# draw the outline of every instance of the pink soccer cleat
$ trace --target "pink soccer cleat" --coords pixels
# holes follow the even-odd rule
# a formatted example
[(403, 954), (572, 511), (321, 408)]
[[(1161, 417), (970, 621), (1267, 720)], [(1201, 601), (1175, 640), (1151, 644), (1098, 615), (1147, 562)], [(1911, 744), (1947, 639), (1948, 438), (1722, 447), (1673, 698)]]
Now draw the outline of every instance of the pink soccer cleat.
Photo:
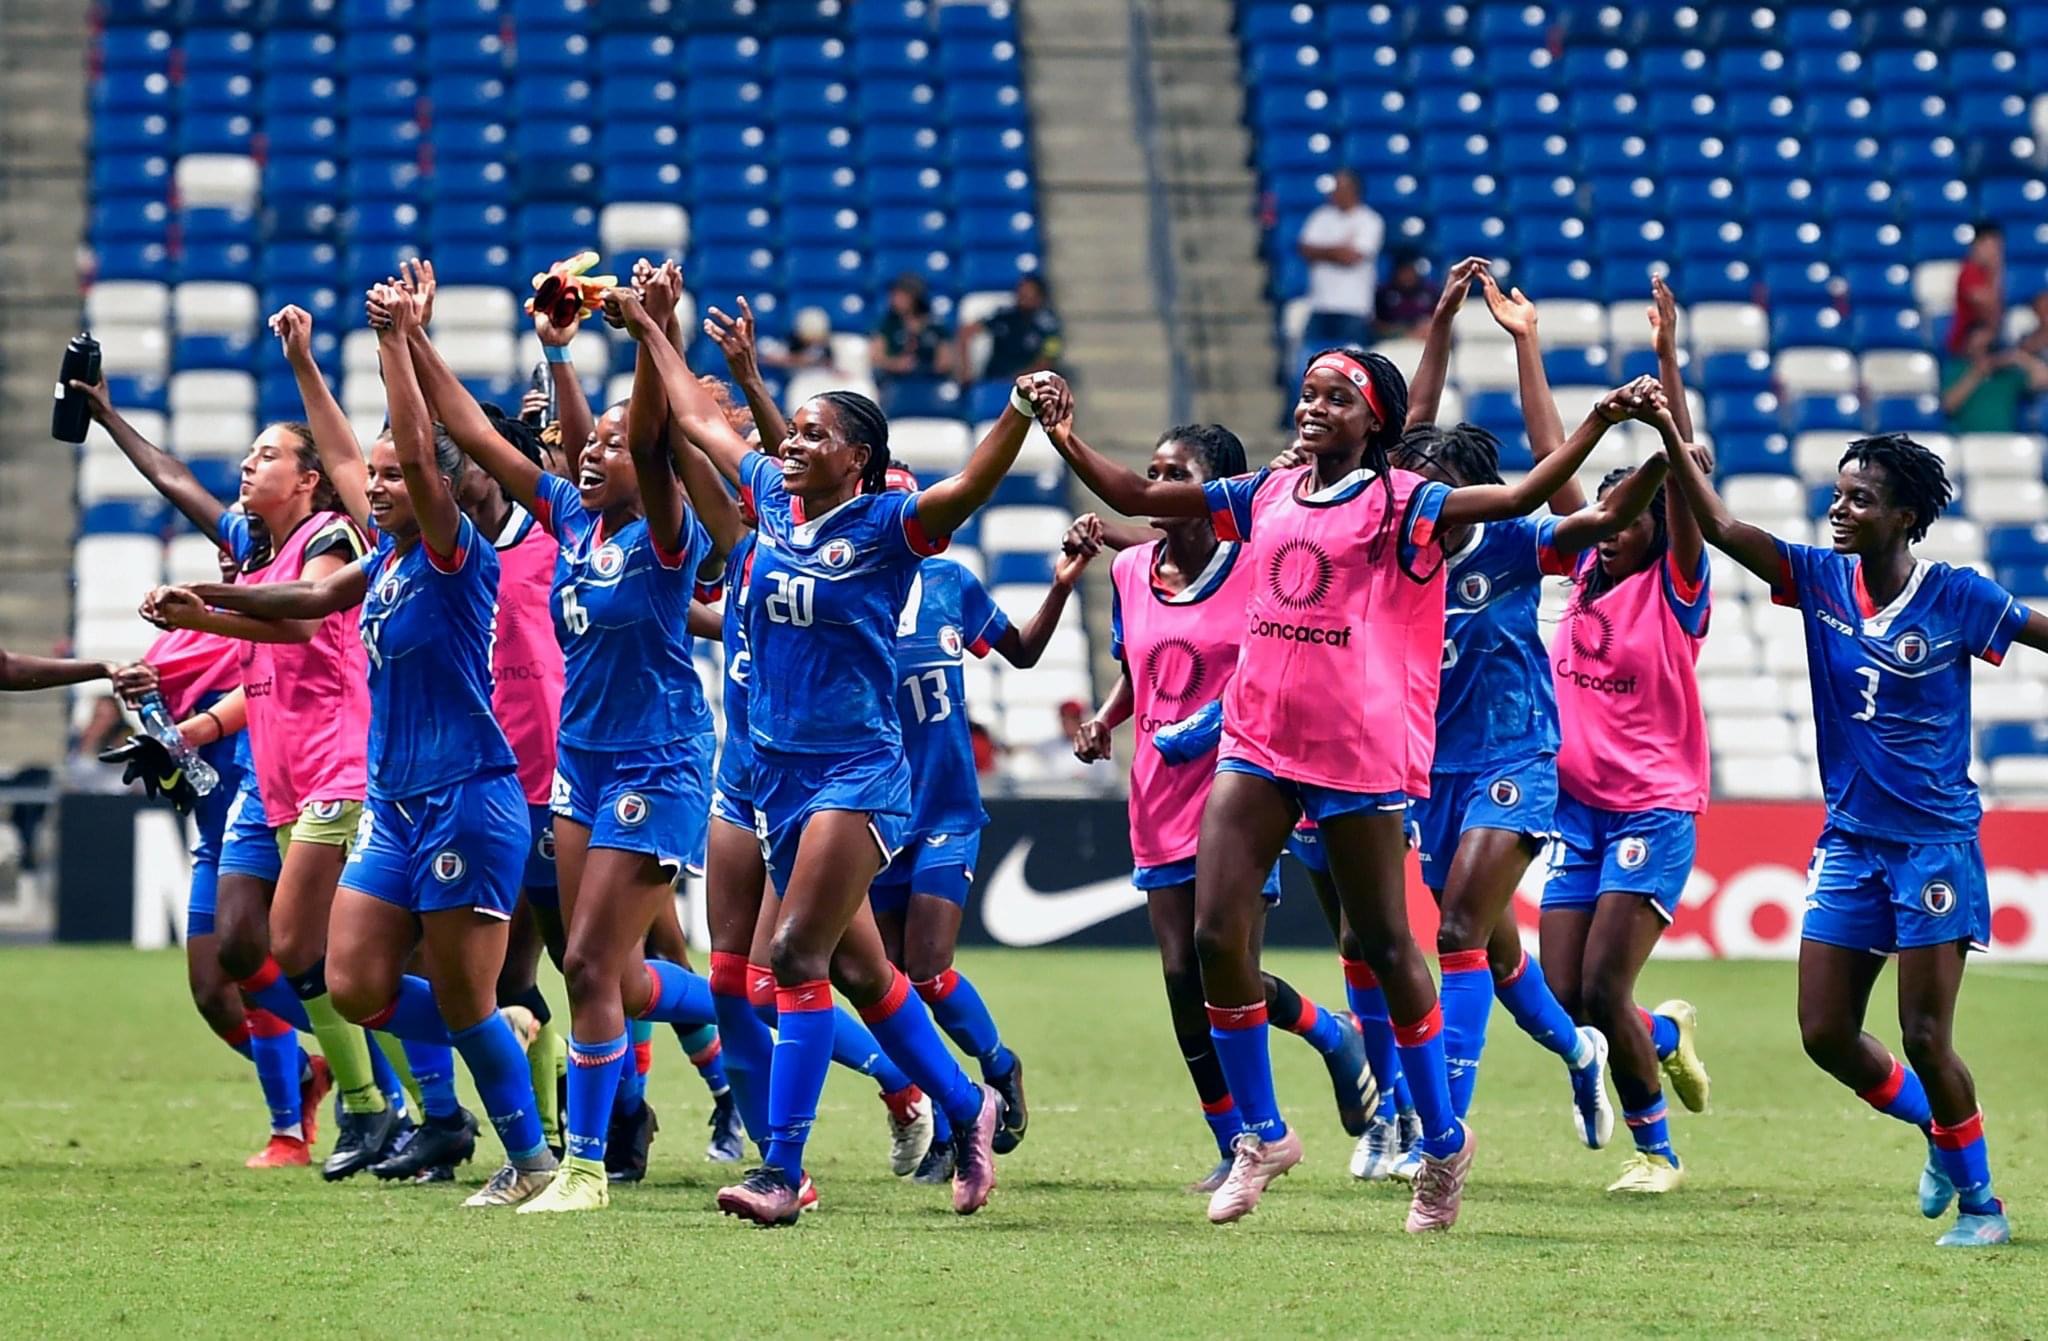
[(969, 1131), (955, 1134), (956, 1165), (952, 1182), (954, 1208), (957, 1214), (970, 1215), (985, 1206), (996, 1184), (993, 1141), (1002, 1117), (1003, 1106), (998, 1092), (986, 1085), (977, 1085), (982, 1097), (982, 1105)]
[(1420, 1168), (1414, 1179), (1414, 1196), (1405, 1226), (1408, 1233), (1422, 1233), (1449, 1229), (1456, 1221), (1461, 1207), (1464, 1184), (1473, 1160), (1476, 1142), (1470, 1128), (1461, 1122), (1462, 1143), (1458, 1151), (1440, 1159), (1420, 1154)]
[(808, 1212), (816, 1209), (819, 1197), (811, 1176), (806, 1172), (798, 1189), (798, 1203), (800, 1212)]
[(1251, 1213), (1257, 1206), (1263, 1193), (1272, 1182), (1301, 1162), (1303, 1154), (1299, 1136), (1290, 1130), (1276, 1141), (1263, 1141), (1250, 1132), (1240, 1134), (1233, 1144), (1233, 1159), (1227, 1176), (1213, 1194), (1208, 1205), (1208, 1217), (1213, 1224), (1231, 1223)]
[(720, 1189), (715, 1201), (722, 1213), (750, 1221), (763, 1228), (795, 1225), (803, 1208), (803, 1196), (798, 1186), (791, 1185), (780, 1169), (762, 1166), (748, 1171), (740, 1183)]

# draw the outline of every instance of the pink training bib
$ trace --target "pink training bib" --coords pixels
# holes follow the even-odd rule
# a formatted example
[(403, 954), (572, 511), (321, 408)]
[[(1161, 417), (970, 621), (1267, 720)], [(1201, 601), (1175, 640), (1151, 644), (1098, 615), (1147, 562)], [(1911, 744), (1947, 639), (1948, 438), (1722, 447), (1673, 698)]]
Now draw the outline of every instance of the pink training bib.
[[(1576, 799), (1593, 808), (1619, 812), (1668, 809), (1697, 813), (1705, 809), (1709, 790), (1709, 756), (1695, 667), (1711, 610), (1705, 559), (1693, 581), (1681, 580), (1669, 558), (1623, 580), (1588, 605), (1576, 590), (1552, 642), (1551, 656), (1562, 738), (1558, 762), (1560, 785)], [(1577, 568), (1581, 579), (1597, 559), (1589, 552)]]
[[(359, 608), (350, 608), (325, 617), (310, 643), (241, 643), (242, 680), (247, 694), (250, 742), (267, 822), (273, 828), (294, 822), (307, 804), (362, 800), (365, 795), (369, 700), (366, 657), (358, 634)], [(336, 512), (320, 512), (307, 519), (280, 545), (268, 566), (240, 577), (241, 584), (264, 585), (299, 580), (308, 544), (333, 523), (350, 524)]]
[(1178, 593), (1164, 593), (1151, 580), (1163, 541), (1118, 553), (1111, 569), (1118, 601), (1121, 654), (1129, 669), (1136, 737), (1130, 781), (1130, 839), (1135, 865), (1148, 868), (1195, 857), (1204, 805), (1215, 775), (1216, 752), (1180, 764), (1167, 761), (1151, 743), (1158, 729), (1186, 719), (1220, 697), (1236, 668), (1252, 568), (1243, 545), (1221, 543), (1207, 568)]
[(493, 659), (493, 711), (515, 754), (522, 789), (530, 804), (547, 805), (557, 760), (557, 743), (565, 678), (563, 653), (555, 637), (550, 606), (552, 581), (558, 550), (557, 542), (524, 509), (516, 506), (496, 543), (501, 567)]
[(1247, 539), (1251, 572), (1239, 664), (1224, 696), (1225, 726), (1221, 757), (1249, 762), (1284, 779), (1352, 792), (1428, 795), (1445, 618), (1443, 565), (1433, 535), (1447, 487), (1398, 469), (1385, 481), (1363, 469), (1324, 489), (1314, 489), (1313, 466), (1247, 476), (1209, 486), (1219, 537)]
[(173, 629), (160, 635), (141, 659), (159, 672), (159, 687), (174, 721), (193, 716), (206, 696), (226, 693), (241, 682), (241, 646), (234, 640), (199, 630)]

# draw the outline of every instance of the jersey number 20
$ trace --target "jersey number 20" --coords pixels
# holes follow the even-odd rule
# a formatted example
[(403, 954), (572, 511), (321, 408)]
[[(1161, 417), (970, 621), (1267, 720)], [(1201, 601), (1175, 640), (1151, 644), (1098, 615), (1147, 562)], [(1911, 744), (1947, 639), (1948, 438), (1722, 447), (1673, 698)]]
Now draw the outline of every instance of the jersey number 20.
[(771, 621), (806, 628), (813, 623), (815, 579), (808, 575), (794, 575), (778, 571), (766, 574), (776, 589), (764, 597), (764, 608)]

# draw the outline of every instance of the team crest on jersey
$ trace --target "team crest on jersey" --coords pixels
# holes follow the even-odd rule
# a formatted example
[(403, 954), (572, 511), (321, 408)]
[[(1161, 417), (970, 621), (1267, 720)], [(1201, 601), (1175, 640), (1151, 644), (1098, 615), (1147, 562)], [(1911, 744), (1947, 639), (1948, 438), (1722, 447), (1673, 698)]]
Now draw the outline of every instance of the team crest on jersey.
[(1647, 841), (1637, 836), (1627, 836), (1620, 841), (1617, 851), (1617, 860), (1622, 869), (1629, 870), (1640, 869), (1648, 859), (1650, 851)]
[(1322, 548), (1309, 540), (1296, 538), (1279, 545), (1271, 560), (1267, 577), (1270, 594), (1279, 604), (1294, 611), (1319, 607), (1329, 596), (1334, 586), (1334, 565)]
[(445, 884), (451, 884), (461, 879), (466, 871), (466, 862), (460, 853), (452, 849), (444, 849), (433, 857), (430, 868), (435, 879)]
[(1947, 881), (1935, 880), (1928, 883), (1922, 890), (1921, 901), (1924, 909), (1931, 915), (1938, 917), (1945, 916), (1955, 908), (1957, 900), (1955, 890)]
[(1485, 604), (1491, 592), (1491, 582), (1485, 573), (1471, 572), (1460, 577), (1457, 584), (1457, 594), (1460, 601), (1465, 605), (1477, 607)]
[(851, 541), (844, 538), (835, 538), (824, 545), (819, 552), (819, 559), (826, 567), (837, 570), (845, 568), (853, 562), (855, 555), (855, 548)]
[(1926, 660), (1929, 652), (1929, 644), (1925, 635), (1917, 631), (1909, 631), (1902, 634), (1895, 640), (1894, 651), (1900, 662), (1907, 666), (1917, 666)]
[(556, 861), (556, 845), (551, 826), (542, 830), (537, 841), (537, 850), (541, 858), (546, 861), (551, 862)]
[(1489, 789), (1489, 797), (1495, 805), (1504, 808), (1514, 807), (1520, 799), (1519, 786), (1510, 778), (1501, 778), (1493, 782)]
[(591, 569), (598, 577), (607, 579), (619, 576), (625, 565), (625, 553), (616, 543), (606, 543), (598, 548), (591, 557)]
[(614, 806), (614, 814), (619, 823), (628, 827), (634, 827), (644, 822), (649, 812), (649, 804), (639, 793), (628, 793), (619, 797)]
[(949, 624), (941, 627), (938, 632), (937, 639), (939, 647), (947, 656), (959, 657), (963, 650), (963, 640), (959, 629)]
[(377, 592), (377, 600), (384, 605), (396, 604), (401, 588), (401, 583), (396, 571), (386, 575), (379, 585)]
[(1201, 652), (1192, 641), (1184, 638), (1166, 638), (1153, 645), (1145, 657), (1144, 672), (1155, 696), (1164, 701), (1179, 703), (1198, 696), (1206, 677), (1206, 664)]
[(1611, 619), (1604, 610), (1580, 600), (1575, 605), (1571, 622), (1573, 648), (1581, 655), (1595, 659), (1604, 659), (1613, 646), (1613, 627)]
[(338, 800), (315, 801), (307, 807), (307, 814), (314, 820), (320, 822), (330, 822), (338, 818), (343, 812), (346, 802)]

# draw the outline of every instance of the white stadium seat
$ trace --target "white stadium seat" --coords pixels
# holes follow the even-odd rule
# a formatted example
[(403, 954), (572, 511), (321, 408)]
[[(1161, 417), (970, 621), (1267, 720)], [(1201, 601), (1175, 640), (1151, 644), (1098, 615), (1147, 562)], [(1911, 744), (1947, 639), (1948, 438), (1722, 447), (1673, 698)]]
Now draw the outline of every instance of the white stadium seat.
[(381, 403), (376, 412), (348, 413), (351, 429), (358, 443), (367, 446), (377, 440), (381, 435), (385, 426), (385, 415)]
[(352, 371), (343, 378), (339, 398), (345, 412), (352, 417), (374, 417), (381, 423), (387, 412), (387, 402), (382, 380), (373, 372)]
[(1793, 752), (1793, 734), (1787, 718), (1780, 713), (1739, 712), (1722, 711), (1708, 715), (1710, 748), (1714, 756), (1745, 756), (1752, 757), (1786, 755)]
[(261, 175), (257, 162), (246, 154), (188, 154), (178, 160), (172, 172), (179, 204), (184, 208), (207, 207), (253, 210), (260, 201)]
[(247, 373), (224, 370), (198, 370), (174, 374), (168, 383), (168, 402), (173, 415), (196, 412), (228, 412), (254, 415), (257, 407), (257, 387), (255, 379)]
[(873, 398), (880, 395), (872, 377), (854, 375), (834, 368), (807, 368), (793, 373), (785, 387), (783, 402), (785, 413), (792, 414), (809, 399), (829, 391), (842, 390), (855, 391)]
[(72, 557), (76, 608), (81, 615), (126, 615), (132, 618), (141, 599), (153, 587), (162, 582), (164, 569), (164, 545), (155, 537), (130, 535), (90, 535), (79, 538)]
[(1780, 386), (1788, 396), (1838, 395), (1855, 393), (1860, 374), (1856, 359), (1848, 351), (1836, 348), (1789, 348), (1776, 352), (1775, 373)]
[(1015, 301), (1015, 293), (1010, 290), (978, 290), (962, 296), (956, 307), (956, 327), (962, 327), (984, 321), (996, 312), (1013, 305)]
[[(570, 354), (579, 378), (586, 384), (604, 379), (611, 370), (612, 348), (610, 340), (596, 328), (604, 326), (600, 319), (590, 318), (570, 344)], [(501, 364), (467, 375), (517, 377), (523, 382), (545, 358), (538, 337), (529, 330), (512, 343), (505, 346), (506, 356)], [(621, 333), (620, 372), (632, 372), (634, 355), (631, 340)], [(678, 316), (686, 319), (683, 328), (686, 332), (696, 329), (694, 311), (686, 294), (678, 308)], [(494, 349), (493, 333), (477, 332), (466, 337), (491, 341)], [(477, 356), (481, 361), (485, 354), (480, 346)]]
[(971, 448), (966, 425), (957, 420), (928, 418), (907, 418), (891, 422), (889, 434), (890, 454), (900, 464), (918, 473), (953, 473), (964, 464)]
[(135, 608), (139, 598), (121, 612), (94, 615), (80, 612), (74, 631), (74, 655), (84, 659), (124, 662), (139, 659), (157, 635), (157, 631), (138, 617)]
[(2037, 434), (1980, 432), (1960, 435), (1958, 442), (1961, 469), (1973, 483), (1983, 476), (2038, 480), (2042, 477), (2043, 455), (2042, 439)]
[[(1512, 347), (1513, 337), (1494, 319), (1488, 306), (1481, 295), (1475, 292), (1471, 294), (1454, 318), (1452, 330), (1456, 344), (1502, 344)], [(1543, 332), (1546, 339), (1553, 338), (1546, 328)]]
[[(1758, 674), (1723, 675), (1700, 673), (1698, 683), (1702, 705), (1710, 717), (1718, 714), (1777, 713), (1782, 711), (1779, 682), (1771, 676)], [(1714, 622), (1708, 642), (1727, 633), (1720, 622), (1728, 607), (1724, 605), (1714, 611)]]
[(1710, 627), (1709, 635), (1702, 643), (1696, 669), (1701, 676), (1743, 676), (1753, 673), (1759, 664), (1760, 654), (1758, 642), (1746, 633), (1736, 632), (1725, 633), (1717, 627)]
[(258, 429), (254, 413), (194, 412), (175, 415), (171, 422), (169, 448), (180, 457), (217, 457), (239, 459), (247, 454), (257, 435)]
[(1919, 263), (1914, 269), (1912, 283), (1916, 306), (1928, 319), (1953, 313), (1957, 279), (1961, 263), (1955, 260), (1931, 260)]
[(101, 346), (103, 374), (111, 376), (129, 375), (147, 377), (162, 377), (169, 369), (169, 337), (161, 322), (144, 325), (117, 323), (96, 328), (94, 334)]
[(1467, 393), (1482, 390), (1512, 390), (1518, 385), (1518, 373), (1514, 348), (1511, 343), (1470, 340), (1455, 346), (1451, 355), (1451, 375)]
[(1802, 480), (1810, 484), (1832, 484), (1838, 477), (1840, 459), (1849, 443), (1861, 435), (1851, 432), (1835, 430), (1814, 430), (1798, 434), (1793, 441), (1794, 464)]
[(943, 555), (974, 575), (977, 579), (985, 582), (987, 574), (987, 564), (978, 548), (957, 544), (948, 545)]
[(1752, 303), (1705, 302), (1692, 305), (1689, 323), (1681, 319), (1681, 329), (1692, 352), (1697, 356), (1726, 351), (1742, 351), (1769, 347), (1768, 323), (1763, 309)]
[(869, 378), (872, 374), (872, 352), (869, 338), (863, 334), (835, 331), (830, 337), (830, 357), (833, 365), (850, 377)]
[(1939, 367), (1931, 355), (1921, 351), (1886, 351), (1867, 352), (1861, 359), (1860, 370), (1863, 385), (1868, 394), (1875, 396), (1898, 396), (1927, 394), (1939, 391)]
[(1719, 791), (1730, 796), (1763, 800), (1799, 800), (1818, 794), (1818, 783), (1810, 763), (1790, 752), (1772, 755), (1738, 756), (1715, 759), (1714, 769)]
[[(1372, 352), (1376, 352), (1389, 359), (1408, 378), (1412, 378), (1419, 363), (1424, 346), (1422, 340), (1406, 337), (1378, 341), (1369, 347)], [(1304, 355), (1310, 352), (1305, 350)]]
[(1992, 760), (1988, 768), (1988, 781), (1994, 790), (2008, 796), (2024, 796), (2036, 799), (2048, 797), (2048, 756), (2034, 755), (2011, 755)]
[(219, 549), (206, 536), (191, 532), (187, 532), (173, 537), (165, 549), (164, 565), (168, 582), (181, 585), (199, 582), (220, 581)]
[[(1797, 628), (1787, 630), (1777, 630), (1764, 635), (1762, 642), (1762, 664), (1771, 674), (1781, 677), (1807, 673), (1808, 663), (1804, 632)], [(1710, 632), (1708, 643), (1713, 640)]]
[(2009, 674), (1974, 675), (1972, 686), (1972, 714), (1977, 723), (2009, 722), (2036, 722), (2048, 715), (2048, 688), (2039, 680), (2022, 678)]
[[(1051, 554), (1058, 550), (1072, 518), (1062, 509), (1050, 506), (1030, 505), (987, 508), (983, 513), (980, 531), (980, 548), (988, 555), (1011, 553)], [(1035, 597), (1031, 608), (1036, 608)]]
[(85, 301), (85, 319), (88, 327), (94, 329), (115, 325), (161, 326), (169, 320), (171, 296), (170, 286), (154, 280), (99, 281), (88, 289)]
[[(462, 330), (444, 333), (436, 341), (436, 347), (452, 372), (459, 377), (504, 377), (512, 374), (516, 366), (516, 344), (512, 332), (505, 330)], [(586, 369), (578, 359), (578, 370), (588, 375), (592, 370), (601, 375), (603, 368)]]
[[(1653, 336), (1647, 320), (1650, 291), (1646, 276), (1641, 298), (1615, 300), (1607, 305), (1607, 336), (1605, 342), (1618, 352), (1652, 348)], [(1688, 309), (1682, 303), (1679, 307), (1680, 350), (1681, 364), (1685, 364), (1689, 330)], [(1548, 332), (1539, 330), (1548, 340)]]
[(230, 282), (196, 281), (179, 284), (172, 292), (173, 325), (180, 335), (199, 334), (248, 335), (256, 332), (259, 314), (259, 296), (252, 285)]
[(1932, 523), (1926, 536), (1915, 547), (1916, 553), (1923, 558), (1959, 565), (1975, 565), (1985, 559), (1985, 538), (1983, 528), (1969, 519), (1957, 517), (1941, 517)]
[(1608, 320), (1606, 310), (1599, 303), (1585, 300), (1553, 299), (1537, 302), (1539, 330), (1546, 346), (1550, 348), (1600, 346), (1607, 344)]
[(365, 327), (357, 327), (348, 331), (342, 338), (342, 366), (344, 372), (365, 372), (376, 377), (379, 372), (378, 340), (377, 333)]
[(1736, 475), (1722, 481), (1721, 493), (1730, 511), (1739, 517), (1770, 529), (1785, 519), (1805, 520), (1807, 502), (1805, 488), (1796, 480), (1778, 475)]
[(509, 330), (520, 323), (523, 315), (517, 298), (510, 290), (494, 286), (449, 286), (440, 289), (435, 299), (433, 329), (436, 335), (455, 330)]
[[(122, 416), (136, 433), (153, 444), (169, 447), (169, 419), (157, 411), (122, 409)], [(107, 430), (95, 422), (88, 429), (84, 447), (88, 453), (120, 454)]]
[(630, 253), (647, 255), (650, 259), (681, 258), (689, 243), (689, 216), (681, 206), (662, 202), (620, 202), (607, 205), (600, 216), (599, 231), (602, 251), (607, 257)]
[[(1028, 431), (1011, 474), (1027, 473), (1040, 474), (1051, 472), (1056, 474), (1065, 469), (1056, 449), (1038, 425), (1034, 424)], [(997, 421), (988, 420), (973, 425), (970, 436), (977, 443), (987, 436)]]
[(112, 500), (149, 500), (157, 497), (157, 491), (125, 457), (94, 452), (83, 455), (80, 460), (77, 481), (77, 494), (81, 506)]
[(2032, 524), (2048, 516), (2048, 485), (2038, 478), (1988, 478), (1969, 480), (1963, 490), (1968, 516), (1987, 525)]

